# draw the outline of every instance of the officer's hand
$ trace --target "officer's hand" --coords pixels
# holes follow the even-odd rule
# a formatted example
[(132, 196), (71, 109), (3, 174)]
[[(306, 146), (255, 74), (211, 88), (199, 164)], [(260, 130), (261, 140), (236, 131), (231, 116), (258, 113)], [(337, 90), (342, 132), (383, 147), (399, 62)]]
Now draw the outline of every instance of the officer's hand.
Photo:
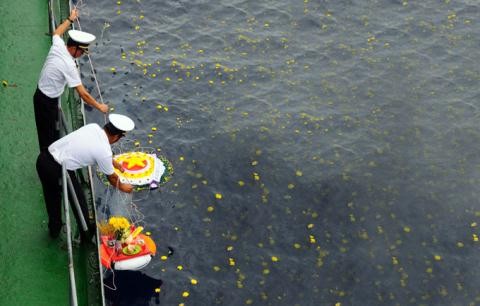
[(131, 193), (133, 190), (133, 186), (130, 184), (122, 184), (124, 183), (120, 184), (119, 189), (124, 192), (129, 193)]
[(99, 104), (98, 108), (100, 112), (101, 111), (103, 113), (107, 113), (109, 110), (109, 108), (107, 104)]
[(69, 18), (74, 21), (78, 18), (78, 11), (77, 9), (73, 9), (70, 14)]

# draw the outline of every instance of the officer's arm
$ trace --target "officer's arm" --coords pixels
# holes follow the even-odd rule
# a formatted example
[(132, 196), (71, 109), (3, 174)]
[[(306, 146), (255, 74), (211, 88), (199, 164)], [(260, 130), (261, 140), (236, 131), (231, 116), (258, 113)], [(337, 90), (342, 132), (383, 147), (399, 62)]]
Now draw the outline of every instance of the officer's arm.
[(80, 97), (89, 105), (95, 108), (104, 113), (108, 113), (108, 105), (97, 102), (88, 92), (83, 85), (84, 84), (81, 84), (76, 87), (75, 87)]
[(53, 35), (57, 35), (62, 36), (65, 32), (70, 26), (71, 25), (71, 21), (75, 21), (77, 19), (78, 15), (78, 11), (75, 9), (73, 10), (72, 10), (69, 17), (61, 24), (57, 27), (53, 33)]

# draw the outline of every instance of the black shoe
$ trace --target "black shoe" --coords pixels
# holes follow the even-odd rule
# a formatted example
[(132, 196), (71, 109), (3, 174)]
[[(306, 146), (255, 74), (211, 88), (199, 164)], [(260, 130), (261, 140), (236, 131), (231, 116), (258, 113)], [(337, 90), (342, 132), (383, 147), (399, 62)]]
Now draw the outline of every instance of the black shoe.
[(54, 223), (52, 222), (48, 224), (49, 232), (50, 237), (54, 239), (59, 237), (61, 231), (63, 226), (62, 223)]
[(80, 243), (84, 244), (91, 243), (92, 243), (93, 233), (93, 232), (89, 230), (86, 232), (85, 232), (81, 230), (80, 233)]
[(49, 233), (50, 237), (54, 239), (59, 237), (61, 229), (60, 231), (60, 229), (56, 230), (49, 229)]

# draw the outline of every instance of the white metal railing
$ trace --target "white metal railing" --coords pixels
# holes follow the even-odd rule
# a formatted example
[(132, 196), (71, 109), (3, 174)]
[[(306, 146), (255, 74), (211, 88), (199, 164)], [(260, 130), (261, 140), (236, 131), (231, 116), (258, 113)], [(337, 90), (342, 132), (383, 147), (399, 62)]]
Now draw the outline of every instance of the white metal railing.
[[(70, 304), (74, 306), (78, 306), (78, 298), (75, 279), (75, 273), (73, 257), (73, 252), (72, 235), (69, 206), (69, 191), (74, 203), (74, 206), (78, 214), (80, 221), (80, 230), (87, 231), (88, 227), (84, 217), (71, 179), (67, 172), (65, 165), (62, 165), (62, 175), (64, 207), (67, 235), (67, 239), (68, 257), (69, 261), (68, 265), (70, 282)], [(67, 0), (48, 0), (50, 23), (50, 27), (52, 32), (57, 28), (57, 22), (61, 22), (60, 2), (67, 4)], [(59, 98), (59, 120), (57, 128), (67, 134), (70, 132), (69, 125), (61, 106), (61, 98)], [(105, 305), (103, 282), (103, 278), (99, 276), (101, 295), (101, 305)], [(89, 182), (93, 182), (93, 172), (91, 167), (88, 167)], [(83, 103), (82, 102), (80, 111), (82, 114), (83, 120), (83, 124), (86, 124), (85, 119)], [(91, 187), (93, 206), (93, 210), (96, 207), (93, 187)], [(97, 252), (98, 271), (102, 271), (101, 269), (99, 253)], [(74, 6), (72, 1), (68, 1), (69, 13)], [(97, 245), (99, 245), (99, 241), (98, 228), (95, 236)], [(88, 57), (93, 72), (94, 74), (94, 69), (90, 57)], [(100, 89), (97, 81), (97, 89), (101, 97)], [(74, 23), (71, 27), (75, 28)]]
[[(87, 54), (88, 60), (95, 82), (98, 95), (102, 104), (104, 103), (99, 84), (97, 78), (96, 74), (90, 54)], [(104, 289), (103, 276), (100, 274), (99, 280), (100, 284), (101, 305), (105, 306), (105, 293)], [(94, 214), (94, 217), (96, 214), (95, 190), (92, 185), (90, 189), (91, 193), (91, 197)], [(72, 0), (68, 0), (69, 6), (69, 13), (73, 8), (77, 8), (78, 3), (83, 0), (75, 0), (75, 5)], [(97, 270), (101, 272), (103, 268), (101, 264), (100, 252), (97, 250), (97, 264), (98, 262)], [(93, 170), (91, 166), (88, 166), (88, 178), (90, 183), (93, 182)], [(96, 245), (99, 246), (100, 244), (100, 238), (99, 232), (97, 227), (95, 227), (96, 233), (95, 232)], [(84, 105), (82, 100), (81, 107), (81, 112), (83, 116), (83, 124), (86, 124)], [(80, 22), (77, 17), (77, 21), (80, 31), (81, 29)], [(104, 117), (104, 121), (106, 124), (107, 120), (106, 114)], [(72, 28), (75, 29), (75, 24), (72, 24)]]
[(69, 262), (68, 264), (70, 280), (70, 304), (73, 306), (77, 306), (78, 304), (77, 292), (76, 287), (75, 276), (73, 260), (73, 251), (71, 233), (70, 218), (69, 205), (67, 185), (67, 178), (68, 176), (66, 170), (65, 164), (62, 164), (62, 179), (63, 187), (64, 209), (65, 217), (67, 233), (66, 232), (67, 238), (67, 243)]
[[(62, 164), (62, 174), (63, 196), (63, 204), (65, 218), (66, 228), (68, 259), (68, 265), (70, 284), (70, 305), (74, 306), (78, 306), (78, 299), (76, 286), (74, 265), (73, 256), (72, 236), (71, 227), (68, 195), (67, 176), (66, 169), (64, 164)], [(49, 4), (50, 28), (53, 32), (56, 28), (56, 20), (54, 7), (55, 3), (51, 0), (48, 2)], [(65, 129), (67, 134), (68, 133), (65, 116), (61, 108), (61, 98), (59, 98), (59, 120), (56, 128), (60, 130), (60, 122), (62, 122)], [(86, 225), (82, 214), (79, 215), (83, 221), (81, 226)], [(74, 197), (76, 198), (76, 194)]]
[[(64, 193), (66, 193), (68, 199), (68, 192), (70, 192), (70, 196), (72, 197), (74, 204), (74, 206), (78, 214), (80, 222), (81, 228), (84, 232), (88, 231), (88, 227), (83, 214), (72, 180), (67, 171), (63, 171), (65, 172), (62, 172), (62, 181), (65, 180), (66, 187), (64, 187)], [(62, 124), (63, 125), (65, 134), (68, 134), (68, 130), (66, 125), (65, 116), (61, 108), (60, 107), (59, 113), (60, 111), (60, 116)], [(67, 227), (71, 226), (71, 224), (67, 224)], [(68, 187), (68, 189), (65, 188)]]

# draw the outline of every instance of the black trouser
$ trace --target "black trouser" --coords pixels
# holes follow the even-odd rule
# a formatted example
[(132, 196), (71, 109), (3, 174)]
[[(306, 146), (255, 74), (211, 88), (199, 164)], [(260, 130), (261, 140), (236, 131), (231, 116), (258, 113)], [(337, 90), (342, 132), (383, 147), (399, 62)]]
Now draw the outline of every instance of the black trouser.
[(40, 151), (45, 151), (51, 143), (59, 139), (60, 135), (58, 127), (58, 121), (59, 113), (58, 104), (59, 98), (50, 98), (44, 94), (37, 88), (33, 98), (34, 104), (34, 108), (35, 118), (38, 136)]
[[(58, 234), (62, 226), (62, 181), (62, 167), (55, 160), (48, 150), (44, 150), (38, 155), (36, 166), (38, 174), (42, 184), (45, 202), (49, 220), (48, 225), (51, 234), (53, 235)], [(84, 193), (77, 179), (74, 171), (67, 171), (71, 179), (83, 214), (86, 222), (90, 230), (94, 229), (96, 227), (90, 223), (87, 204)], [(69, 196), (69, 201), (70, 203), (79, 227), (81, 229), (81, 225), (78, 213), (74, 205), (73, 198)], [(93, 234), (92, 230), (89, 234)]]

